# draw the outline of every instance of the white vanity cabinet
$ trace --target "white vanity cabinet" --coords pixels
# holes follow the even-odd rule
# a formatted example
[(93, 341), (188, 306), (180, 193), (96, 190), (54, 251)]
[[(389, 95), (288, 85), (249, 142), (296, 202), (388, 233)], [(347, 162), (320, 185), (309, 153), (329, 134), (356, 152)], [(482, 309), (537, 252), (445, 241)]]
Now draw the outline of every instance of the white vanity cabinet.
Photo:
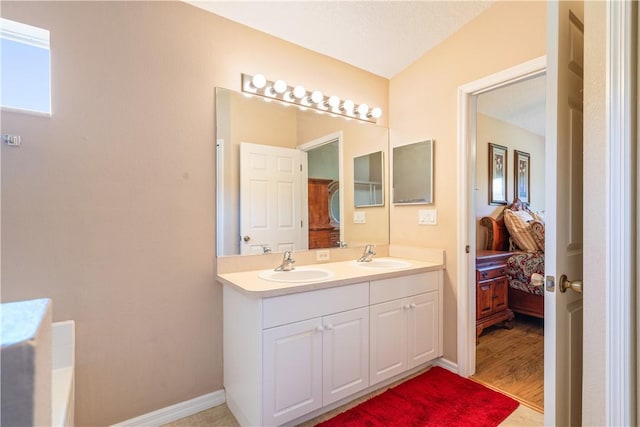
[(267, 426), (287, 424), (322, 412), (321, 408), (346, 402), (351, 396), (373, 390), (371, 386), (384, 380), (392, 381), (400, 378), (404, 373), (441, 355), (442, 341), (441, 298), (442, 270), (400, 275), (388, 278), (268, 297), (247, 293), (232, 283), (223, 286), (224, 362), (224, 382), (227, 405), (242, 426)]
[(370, 384), (372, 385), (395, 376), (407, 370), (441, 356), (440, 311), (441, 313), (439, 293), (440, 273), (430, 272), (371, 282), (370, 333)]
[(263, 331), (264, 408), (263, 413), (263, 421), (265, 425), (279, 425), (348, 396), (368, 387), (369, 363), (369, 307), (365, 307), (319, 318), (288, 324)]
[(224, 286), (224, 379), (228, 406), (242, 425), (256, 425), (265, 426), (280, 425), (369, 387), (369, 282), (261, 299), (249, 297), (228, 286)]

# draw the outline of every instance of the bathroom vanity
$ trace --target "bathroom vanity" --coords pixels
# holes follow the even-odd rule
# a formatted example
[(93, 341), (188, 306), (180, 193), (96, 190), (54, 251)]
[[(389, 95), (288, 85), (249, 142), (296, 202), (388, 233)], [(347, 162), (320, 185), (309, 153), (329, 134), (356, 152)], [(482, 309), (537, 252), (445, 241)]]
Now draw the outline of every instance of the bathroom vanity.
[(223, 283), (224, 309), (224, 382), (227, 404), (241, 425), (264, 426), (293, 424), (310, 418), (418, 370), (442, 355), (442, 299), (443, 263), (387, 258), (375, 258), (373, 263), (339, 262), (296, 268), (298, 276), (289, 282), (286, 275), (270, 276), (268, 270), (221, 274), (217, 277)]

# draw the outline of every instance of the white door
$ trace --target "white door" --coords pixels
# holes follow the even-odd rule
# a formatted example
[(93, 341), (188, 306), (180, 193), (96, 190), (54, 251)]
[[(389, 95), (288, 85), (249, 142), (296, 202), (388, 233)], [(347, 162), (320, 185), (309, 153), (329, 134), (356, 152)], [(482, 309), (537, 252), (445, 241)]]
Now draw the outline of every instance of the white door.
[(425, 294), (415, 296), (411, 298), (407, 312), (408, 316), (408, 368), (412, 368), (435, 358), (438, 354), (438, 331), (439, 327), (438, 306), (438, 292), (430, 292)]
[[(547, 119), (545, 208), (547, 217), (546, 226), (545, 265), (546, 284), (545, 301), (545, 324), (556, 326), (545, 328), (545, 425), (581, 425), (582, 390), (582, 326), (583, 312), (582, 295), (572, 290), (561, 292), (561, 276), (566, 275), (569, 281), (582, 281), (583, 242), (582, 237), (583, 186), (582, 101), (583, 73), (583, 2), (549, 2), (547, 42)], [(551, 278), (555, 278), (555, 290), (549, 287)]]
[(369, 386), (369, 308), (367, 307), (328, 316), (323, 318), (323, 405), (337, 401)]
[(300, 203), (301, 179), (300, 152), (295, 149), (254, 144), (243, 142), (240, 145), (240, 212), (241, 254), (263, 253), (265, 248), (280, 252), (288, 250), (292, 251), (301, 248), (301, 207)]
[(378, 304), (370, 307), (371, 326), (370, 331), (371, 347), (370, 364), (370, 381), (372, 385), (403, 372), (407, 369), (407, 315), (405, 307), (409, 302), (407, 298)]
[(263, 331), (263, 425), (269, 426), (282, 424), (322, 407), (322, 326), (320, 318), (310, 320), (294, 323), (269, 329)]

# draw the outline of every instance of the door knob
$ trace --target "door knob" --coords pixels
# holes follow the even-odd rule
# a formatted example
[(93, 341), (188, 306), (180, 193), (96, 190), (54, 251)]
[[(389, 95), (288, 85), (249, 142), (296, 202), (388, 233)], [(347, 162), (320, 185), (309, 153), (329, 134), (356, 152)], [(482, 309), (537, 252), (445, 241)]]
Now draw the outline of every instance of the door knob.
[(247, 242), (251, 240), (250, 236), (246, 235), (248, 236), (244, 236), (243, 239), (244, 242)]
[(569, 281), (566, 275), (563, 274), (560, 278), (560, 291), (564, 293), (567, 289), (571, 289), (575, 291), (575, 292), (582, 293), (583, 291), (583, 284), (581, 280), (579, 280)]

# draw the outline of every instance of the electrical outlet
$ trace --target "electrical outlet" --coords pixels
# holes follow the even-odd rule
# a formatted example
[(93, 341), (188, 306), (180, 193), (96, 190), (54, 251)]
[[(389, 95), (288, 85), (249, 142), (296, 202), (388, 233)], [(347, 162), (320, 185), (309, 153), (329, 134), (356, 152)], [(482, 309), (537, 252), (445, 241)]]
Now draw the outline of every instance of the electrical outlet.
[(353, 214), (353, 222), (361, 224), (366, 223), (366, 213), (363, 211), (355, 211)]
[(330, 259), (330, 251), (328, 250), (318, 250), (316, 253), (316, 261), (329, 261)]
[(1, 138), (4, 144), (10, 146), (17, 147), (21, 146), (21, 136), (17, 135), (5, 134), (1, 134)]
[(418, 225), (437, 225), (437, 211), (434, 209), (422, 209), (418, 211)]

